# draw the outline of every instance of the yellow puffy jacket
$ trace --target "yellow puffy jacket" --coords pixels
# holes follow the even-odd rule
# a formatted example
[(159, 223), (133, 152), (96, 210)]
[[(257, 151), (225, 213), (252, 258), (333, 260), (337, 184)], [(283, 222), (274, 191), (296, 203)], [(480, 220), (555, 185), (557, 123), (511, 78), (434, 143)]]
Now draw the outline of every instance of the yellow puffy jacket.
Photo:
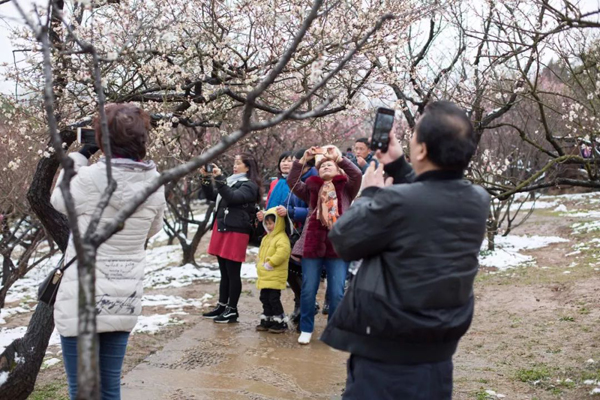
[[(262, 239), (257, 264), (257, 273), (258, 277), (257, 284), (257, 289), (272, 289), (285, 290), (287, 281), (289, 258), (291, 254), (291, 248), (289, 239), (285, 231), (285, 220), (276, 215), (275, 208), (271, 208), (265, 212), (265, 216), (270, 214), (276, 216), (275, 228)], [(267, 262), (272, 266), (274, 270), (266, 270), (263, 265)]]

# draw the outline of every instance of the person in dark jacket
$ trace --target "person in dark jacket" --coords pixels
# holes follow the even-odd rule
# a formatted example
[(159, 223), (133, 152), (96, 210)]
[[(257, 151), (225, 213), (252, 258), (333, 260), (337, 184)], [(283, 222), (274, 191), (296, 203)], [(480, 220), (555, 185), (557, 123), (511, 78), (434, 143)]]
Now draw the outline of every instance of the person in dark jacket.
[(208, 200), (216, 200), (215, 215), (212, 234), (208, 249), (208, 253), (217, 257), (221, 275), (218, 304), (214, 310), (203, 314), (204, 318), (210, 318), (219, 323), (229, 323), (236, 322), (239, 317), (237, 305), (241, 292), (241, 265), (245, 260), (247, 248), (253, 228), (254, 219), (256, 212), (256, 204), (259, 204), (262, 196), (261, 192), (262, 184), (260, 178), (257, 164), (252, 155), (242, 154), (235, 157), (233, 169), (233, 175), (225, 179), (220, 168), (213, 166), (212, 181), (204, 168), (201, 169), (203, 180), (203, 189)]
[(370, 149), (370, 145), (368, 137), (364, 137), (356, 140), (354, 147), (355, 156), (352, 160), (361, 170), (364, 175), (371, 162), (375, 162), (378, 167), (378, 162), (375, 157), (375, 155)]
[(363, 194), (333, 227), (329, 237), (337, 253), (347, 261), (363, 260), (350, 286), (321, 338), (327, 344), (337, 349), (350, 352), (347, 381), (343, 399), (359, 399), (448, 400), (452, 398), (452, 357), (460, 340), (471, 324), (474, 306), (473, 284), (478, 268), (478, 256), (486, 228), (490, 198), (486, 191), (463, 178), (463, 173), (476, 149), (476, 139), (471, 123), (463, 110), (449, 102), (435, 102), (428, 105), (418, 123), (410, 145), (411, 166), (405, 161), (399, 141), (393, 136), (387, 153), (376, 153), (391, 178), (384, 184), (383, 165), (376, 169), (372, 164), (363, 179)]

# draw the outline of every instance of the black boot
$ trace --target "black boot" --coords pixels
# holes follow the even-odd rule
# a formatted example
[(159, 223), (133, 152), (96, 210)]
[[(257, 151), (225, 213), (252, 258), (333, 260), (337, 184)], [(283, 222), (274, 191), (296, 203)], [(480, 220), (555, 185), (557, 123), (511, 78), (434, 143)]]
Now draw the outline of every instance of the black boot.
[(260, 324), (256, 326), (256, 331), (268, 331), (269, 329), (273, 324), (273, 318), (269, 316), (265, 316), (265, 314), (261, 315)]
[(327, 301), (325, 301), (323, 306), (322, 313), (324, 315), (328, 315), (329, 313), (329, 305)]
[(234, 323), (238, 322), (239, 315), (236, 308), (233, 308), (229, 306), (227, 306), (223, 312), (218, 316), (214, 318), (214, 322), (217, 323)]
[(287, 324), (288, 318), (284, 316), (286, 315), (282, 315), (277, 317), (273, 317), (273, 323), (269, 329), (268, 329), (270, 333), (283, 333), (288, 330), (288, 326)]
[(227, 304), (218, 303), (216, 307), (212, 311), (205, 313), (201, 315), (205, 318), (213, 319), (217, 317), (225, 311), (226, 305)]

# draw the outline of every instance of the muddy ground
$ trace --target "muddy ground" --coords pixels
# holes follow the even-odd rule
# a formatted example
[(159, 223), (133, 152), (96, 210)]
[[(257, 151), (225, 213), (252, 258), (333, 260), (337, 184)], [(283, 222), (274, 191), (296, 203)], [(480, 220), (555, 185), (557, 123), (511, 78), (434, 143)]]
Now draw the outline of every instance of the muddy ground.
[[(600, 237), (598, 230), (576, 235), (570, 226), (582, 219), (561, 216), (555, 211), (539, 210), (527, 222), (513, 232), (518, 235), (530, 234), (563, 237), (571, 240), (524, 253), (535, 256), (537, 264), (497, 272), (494, 268), (483, 268), (476, 281), (476, 309), (472, 327), (462, 341), (455, 359), (455, 399), (473, 399), (480, 400), (496, 398), (517, 399), (592, 399), (590, 392), (600, 384), (592, 385), (590, 381), (600, 381), (600, 257), (596, 242), (574, 254), (574, 246)], [(190, 314), (181, 317), (185, 324), (166, 328), (155, 334), (136, 334), (131, 339), (125, 362), (123, 385), (123, 399), (337, 399), (344, 387), (346, 354), (332, 350), (316, 340), (307, 347), (297, 345), (297, 334), (293, 331), (279, 335), (254, 332), (261, 309), (257, 291), (252, 282), (245, 282), (240, 305), (241, 319), (240, 324), (223, 326), (201, 318), (202, 310), (189, 307), (184, 310)], [(41, 371), (33, 399), (66, 399), (66, 383), (61, 364)], [(197, 282), (183, 288), (146, 291), (146, 294), (167, 294), (199, 299), (206, 293), (217, 294), (217, 284), (213, 282)], [(322, 331), (327, 318), (320, 314), (316, 321), (315, 337)], [(283, 295), (286, 311), (292, 308), (292, 293), (289, 289)], [(145, 315), (170, 311), (159, 306), (144, 310)], [(567, 203), (567, 208), (592, 209), (584, 203)], [(324, 292), (322, 287), (319, 294), (320, 303)]]

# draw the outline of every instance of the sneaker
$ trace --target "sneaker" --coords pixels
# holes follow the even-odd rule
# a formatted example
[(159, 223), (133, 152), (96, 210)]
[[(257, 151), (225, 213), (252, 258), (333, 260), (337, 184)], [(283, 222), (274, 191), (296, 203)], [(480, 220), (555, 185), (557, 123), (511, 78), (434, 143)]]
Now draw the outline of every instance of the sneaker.
[(319, 313), (320, 309), (320, 304), (319, 306), (318, 302), (315, 303), (315, 308), (314, 315), (317, 315)]
[(274, 317), (273, 319), (273, 323), (269, 329), (270, 334), (271, 333), (283, 333), (287, 331), (288, 327), (287, 323), (288, 319), (287, 317), (283, 317), (279, 316), (281, 317)]
[(234, 308), (227, 306), (223, 312), (218, 316), (214, 318), (214, 322), (217, 323), (234, 323), (238, 322), (239, 315), (236, 308)]
[(218, 303), (216, 307), (212, 311), (205, 313), (201, 315), (205, 318), (213, 319), (217, 317), (222, 314), (225, 310), (226, 308), (226, 304)]
[(260, 324), (256, 326), (256, 331), (268, 331), (270, 327), (274, 324), (272, 317), (263, 315), (262, 314), (260, 318)]
[(324, 315), (328, 315), (329, 313), (329, 304), (327, 303), (325, 303), (322, 310), (322, 314)]
[(301, 332), (301, 333), (298, 339), (298, 343), (302, 345), (306, 345), (309, 344), (312, 336), (312, 333), (306, 332)]

